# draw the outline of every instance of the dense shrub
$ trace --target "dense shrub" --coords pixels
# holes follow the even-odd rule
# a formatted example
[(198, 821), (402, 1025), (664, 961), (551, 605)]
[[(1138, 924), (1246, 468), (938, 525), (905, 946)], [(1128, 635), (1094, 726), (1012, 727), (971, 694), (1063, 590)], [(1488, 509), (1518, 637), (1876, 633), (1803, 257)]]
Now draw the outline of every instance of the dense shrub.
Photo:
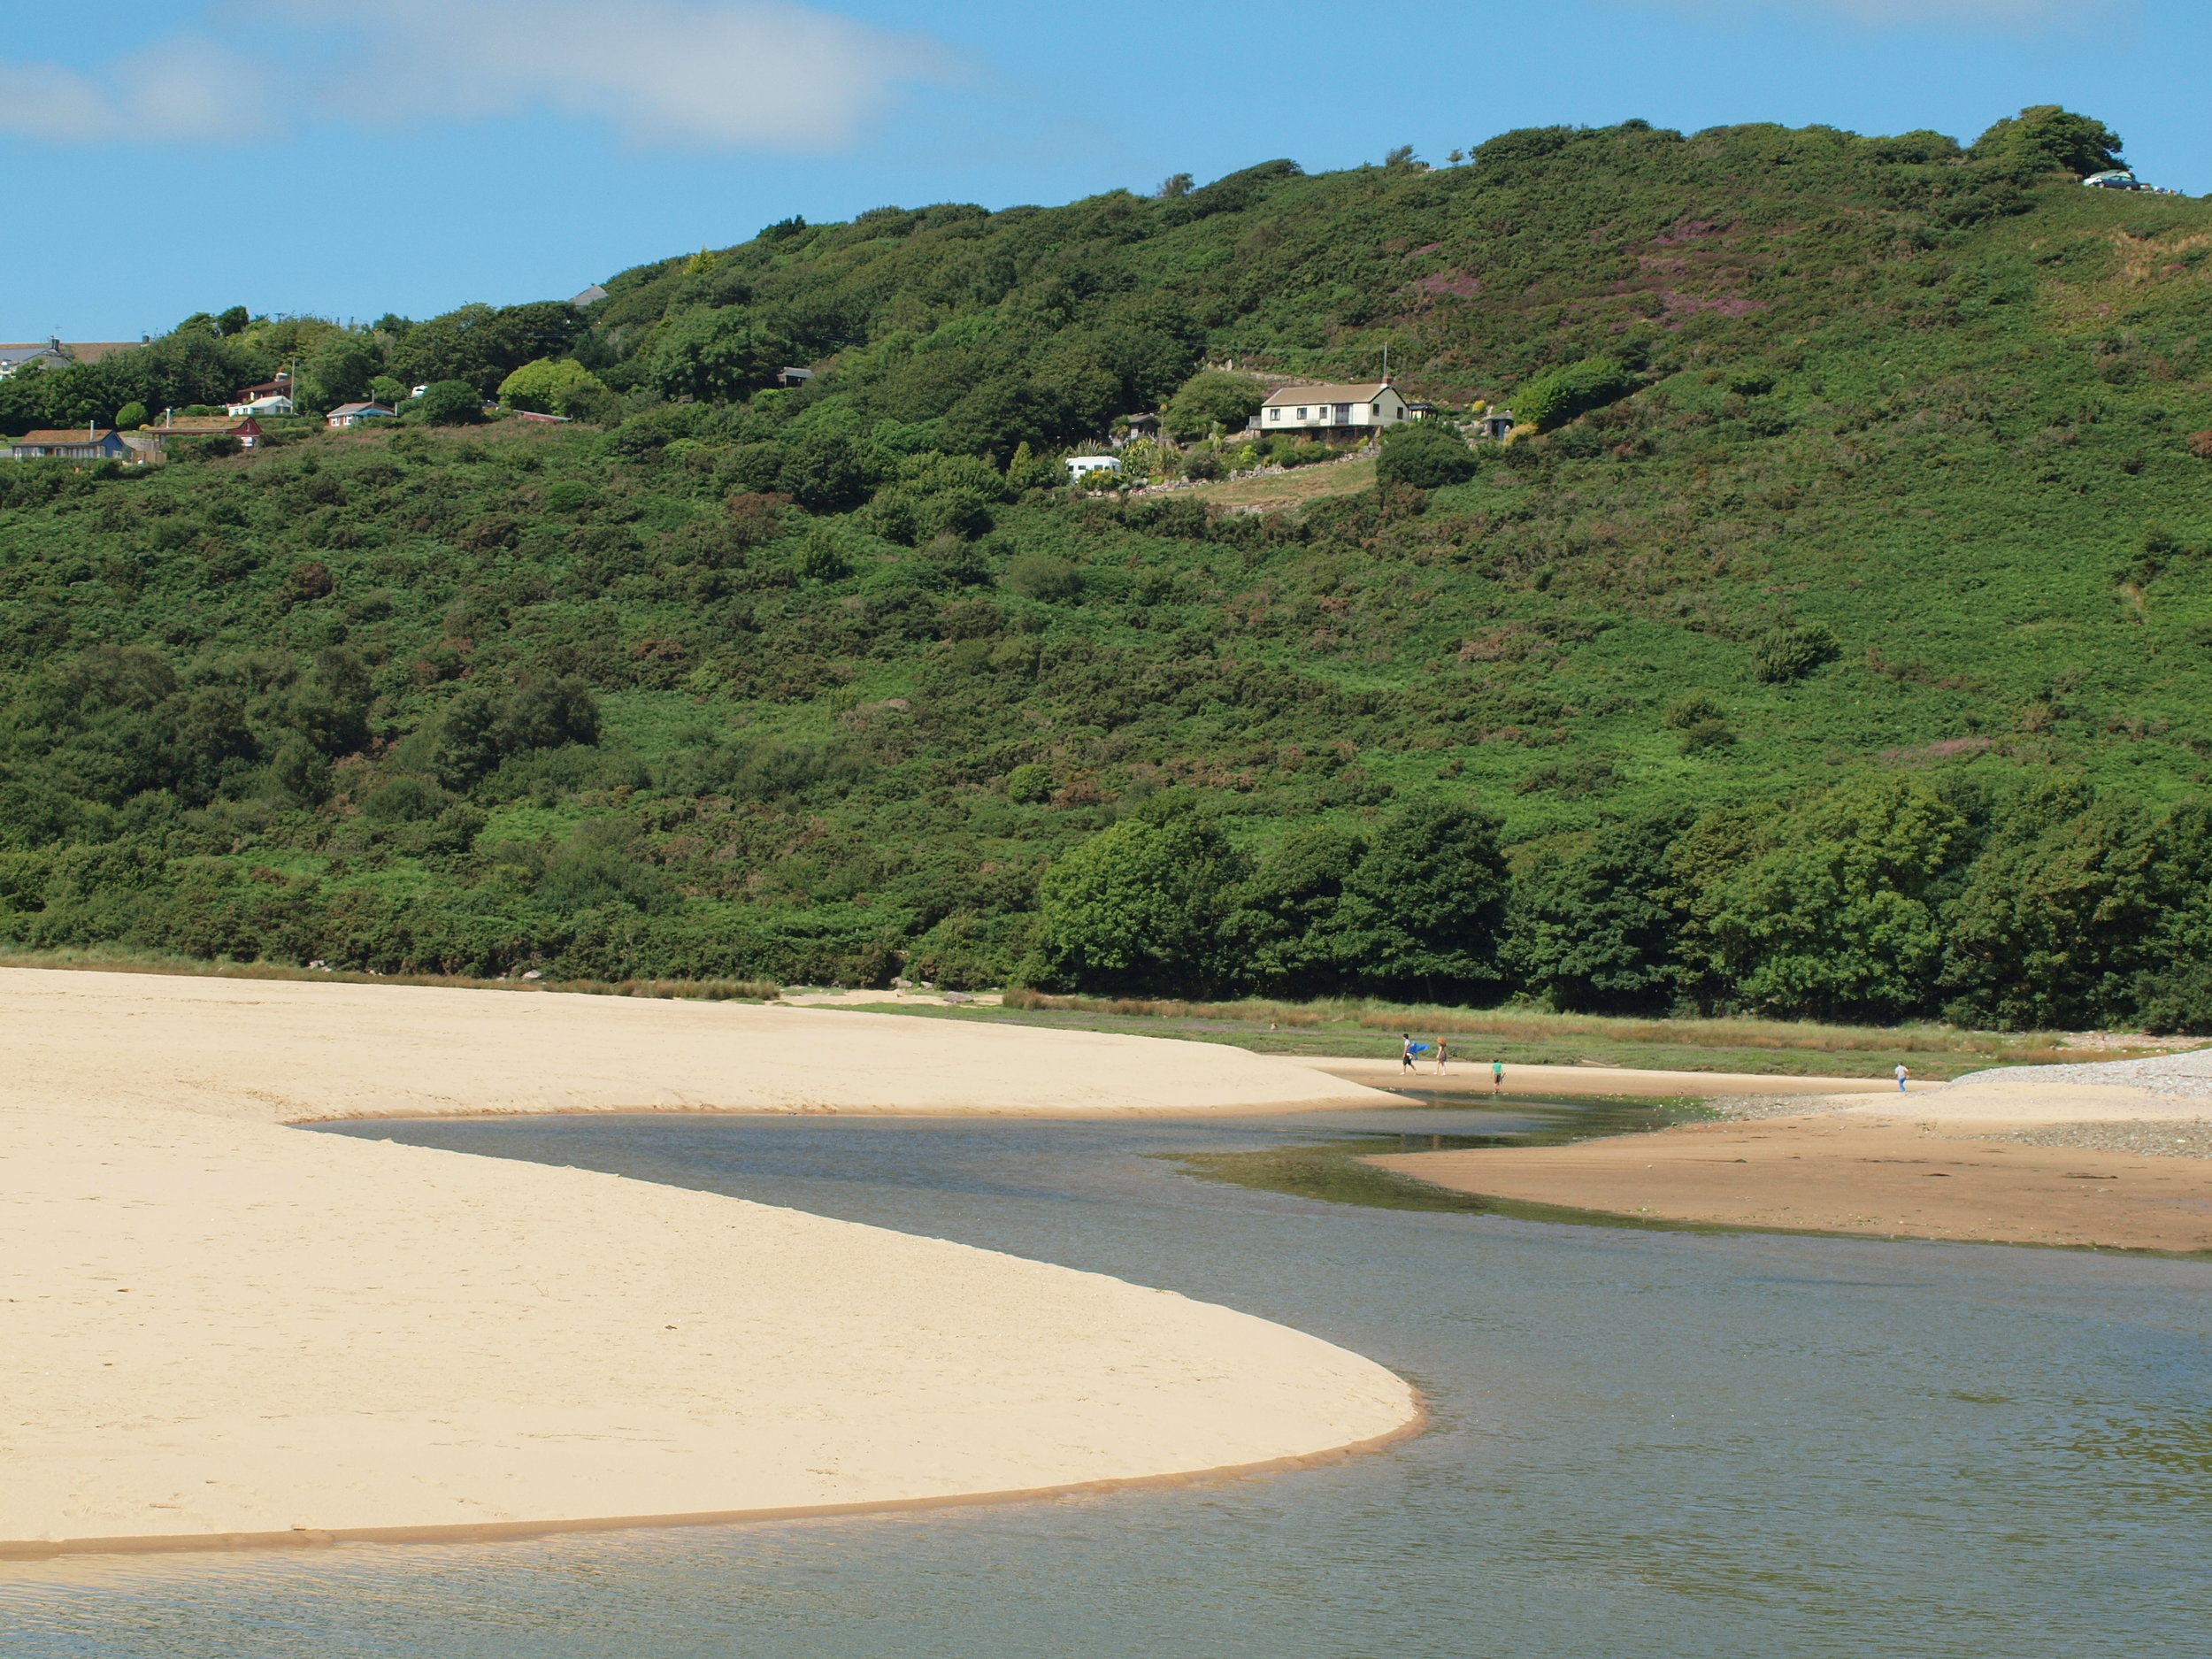
[(1004, 579), (1007, 587), (1024, 598), (1045, 603), (1067, 603), (1079, 596), (1083, 585), (1081, 573), (1066, 560), (1045, 554), (1023, 554), (1009, 565)]
[(1479, 472), (1479, 462), (1463, 437), (1448, 423), (1426, 419), (1390, 429), (1385, 434), (1376, 470), (1379, 485), (1402, 484), (1425, 491), (1464, 482)]
[(452, 380), (431, 383), (414, 404), (427, 425), (445, 426), (477, 424), (483, 419), (482, 396), (473, 386), (463, 380)]
[(1764, 682), (1781, 683), (1799, 680), (1839, 655), (1839, 647), (1832, 633), (1822, 623), (1775, 628), (1762, 635), (1754, 647), (1753, 657), (1755, 678)]
[(1511, 403), (1516, 419), (1541, 433), (1552, 431), (1581, 415), (1612, 403), (1637, 390), (1639, 382), (1623, 364), (1609, 357), (1592, 357), (1555, 369), (1534, 379), (1515, 394)]
[(1208, 437), (1217, 428), (1231, 434), (1240, 432), (1262, 406), (1265, 396), (1264, 388), (1255, 376), (1208, 370), (1187, 381), (1160, 411), (1169, 432), (1185, 440)]

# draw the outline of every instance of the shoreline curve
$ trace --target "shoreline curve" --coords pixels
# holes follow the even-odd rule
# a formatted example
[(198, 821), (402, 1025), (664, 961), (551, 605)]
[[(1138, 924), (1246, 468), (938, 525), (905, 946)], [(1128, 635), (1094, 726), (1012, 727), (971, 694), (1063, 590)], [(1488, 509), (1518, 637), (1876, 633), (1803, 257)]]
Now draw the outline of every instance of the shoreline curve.
[(1207, 1044), (896, 1019), (877, 1015), (422, 989), (0, 971), (0, 1534), (13, 1556), (225, 1546), (220, 1540), (474, 1536), (993, 1501), (1283, 1467), (1418, 1430), (1421, 1407), (1408, 1382), (1373, 1361), (1284, 1325), (1099, 1273), (649, 1180), (285, 1127), (399, 1111), (428, 1118), (567, 1111), (1218, 1114), (1391, 1098), (1280, 1060)]
[(1347, 1445), (1247, 1463), (1010, 1490), (780, 1508), (439, 1525), (330, 1529), (297, 1527), (280, 1532), (146, 1535), (43, 1540), (0, 1540), (0, 1561), (51, 1559), (73, 1555), (213, 1553), (331, 1548), (349, 1544), (432, 1545), (504, 1541), (566, 1534), (689, 1528), (864, 1516), (1049, 1501), (1061, 1498), (1210, 1484), (1319, 1468), (1382, 1452), (1426, 1432), (1430, 1417), (1417, 1388), (1412, 1390), (1416, 1415), (1394, 1429)]

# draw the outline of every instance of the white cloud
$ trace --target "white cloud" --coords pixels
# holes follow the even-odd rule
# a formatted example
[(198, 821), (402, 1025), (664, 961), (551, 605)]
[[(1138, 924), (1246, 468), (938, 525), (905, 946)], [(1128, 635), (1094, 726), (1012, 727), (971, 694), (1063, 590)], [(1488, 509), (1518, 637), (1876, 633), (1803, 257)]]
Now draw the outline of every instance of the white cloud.
[(225, 136), (243, 139), (267, 130), (275, 102), (275, 76), (268, 66), (211, 42), (186, 36), (132, 56), (116, 65), (113, 73), (121, 107), (137, 129), (199, 141)]
[(265, 77), (257, 65), (215, 43), (187, 38), (135, 54), (91, 75), (49, 64), (0, 64), (0, 131), (63, 144), (175, 140), (201, 143), (245, 140), (260, 128)]
[(0, 131), (73, 143), (88, 142), (107, 136), (114, 120), (113, 106), (101, 88), (87, 78), (52, 65), (12, 65), (0, 63)]
[(288, 111), (299, 119), (471, 121), (551, 112), (607, 124), (630, 143), (681, 147), (820, 150), (846, 144), (906, 86), (949, 75), (949, 54), (929, 39), (893, 35), (852, 19), (777, 0), (229, 0), (212, 13), (213, 35), (182, 35), (89, 75), (48, 64), (0, 64), (0, 130), (58, 142), (238, 135), (277, 123)]

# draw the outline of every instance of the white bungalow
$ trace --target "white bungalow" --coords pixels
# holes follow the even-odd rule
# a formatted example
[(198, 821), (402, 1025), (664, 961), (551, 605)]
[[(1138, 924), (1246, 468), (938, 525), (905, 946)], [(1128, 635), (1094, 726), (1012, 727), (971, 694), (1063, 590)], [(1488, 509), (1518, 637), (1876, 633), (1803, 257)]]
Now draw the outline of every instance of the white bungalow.
[(326, 419), (327, 426), (335, 429), (346, 429), (373, 419), (388, 419), (396, 418), (396, 411), (380, 403), (370, 402), (366, 403), (349, 403), (331, 411)]
[(1118, 474), (1122, 467), (1118, 457), (1094, 455), (1069, 457), (1065, 464), (1071, 483), (1080, 483), (1096, 473)]
[(1358, 385), (1308, 384), (1284, 387), (1267, 396), (1255, 425), (1263, 433), (1301, 432), (1342, 436), (1358, 434), (1411, 419), (1411, 408), (1388, 380)]

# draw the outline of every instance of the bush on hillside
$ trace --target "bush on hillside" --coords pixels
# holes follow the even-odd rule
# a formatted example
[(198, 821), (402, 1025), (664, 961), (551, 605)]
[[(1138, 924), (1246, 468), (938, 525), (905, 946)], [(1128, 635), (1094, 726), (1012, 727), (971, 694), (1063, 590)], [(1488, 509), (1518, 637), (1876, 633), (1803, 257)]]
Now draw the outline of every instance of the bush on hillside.
[(502, 695), (477, 687), (466, 687), (449, 703), (438, 720), (427, 754), (429, 769), (445, 788), (465, 794), (511, 756), (569, 744), (595, 745), (600, 736), (600, 713), (596, 700), (585, 682), (572, 676), (552, 680), (525, 680)]
[(1266, 394), (1259, 380), (1248, 374), (1206, 370), (1188, 380), (1161, 411), (1167, 430), (1185, 441), (1210, 436), (1217, 427), (1229, 434), (1244, 430), (1250, 418), (1260, 411)]
[(579, 415), (595, 406), (607, 392), (603, 383), (572, 358), (554, 360), (547, 357), (525, 365), (508, 376), (497, 390), (501, 403), (510, 407), (540, 413)]
[(1376, 470), (1379, 486), (1399, 484), (1425, 490), (1466, 482), (1479, 472), (1479, 463), (1463, 436), (1448, 421), (1424, 420), (1386, 430)]
[(1824, 624), (1817, 622), (1778, 627), (1762, 635), (1753, 649), (1755, 678), (1765, 683), (1785, 683), (1801, 679), (1839, 656), (1840, 648), (1832, 631)]
[(697, 308), (678, 313), (663, 326), (641, 356), (641, 370), (649, 383), (667, 396), (703, 400), (734, 399), (771, 383), (782, 365), (790, 361), (795, 351), (787, 342), (740, 305), (718, 309)]
[(2051, 104), (2024, 109), (2018, 116), (2001, 119), (1985, 131), (1967, 153), (1974, 159), (2013, 164), (2030, 171), (2065, 170), (2081, 177), (2124, 166), (2122, 140), (2101, 123)]
[(1022, 597), (1043, 603), (1068, 603), (1079, 596), (1083, 585), (1081, 572), (1067, 561), (1046, 553), (1021, 554), (1010, 563), (1003, 579), (1006, 586)]
[(1552, 431), (1581, 415), (1618, 401), (1637, 390), (1640, 383), (1621, 362), (1610, 357), (1591, 357), (1551, 371), (1525, 384), (1511, 399), (1516, 420), (1541, 433)]
[(464, 380), (452, 380), (432, 383), (414, 403), (426, 425), (448, 426), (478, 424), (484, 419), (481, 396), (473, 386)]

